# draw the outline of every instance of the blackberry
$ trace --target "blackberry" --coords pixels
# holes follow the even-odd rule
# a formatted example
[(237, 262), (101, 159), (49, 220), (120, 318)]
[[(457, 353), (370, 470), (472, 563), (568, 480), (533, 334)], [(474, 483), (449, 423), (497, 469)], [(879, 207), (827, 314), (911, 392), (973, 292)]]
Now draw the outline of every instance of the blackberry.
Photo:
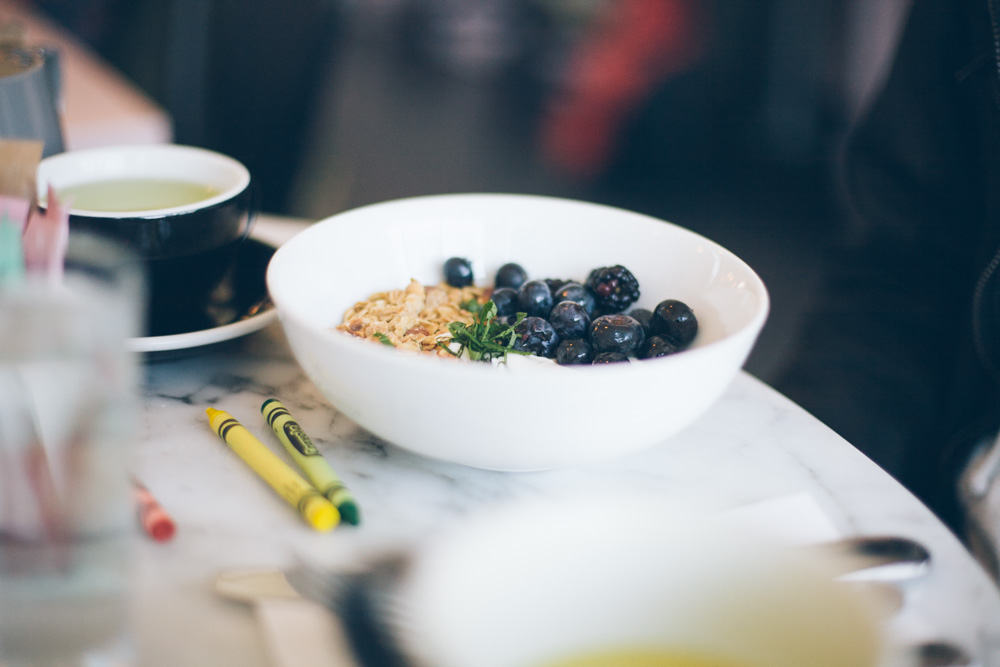
[(635, 302), (639, 297), (640, 293), (638, 281), (628, 269), (620, 265), (609, 267), (602, 267), (593, 269), (587, 279), (586, 286), (594, 292), (598, 307), (602, 313), (618, 313), (623, 311)]

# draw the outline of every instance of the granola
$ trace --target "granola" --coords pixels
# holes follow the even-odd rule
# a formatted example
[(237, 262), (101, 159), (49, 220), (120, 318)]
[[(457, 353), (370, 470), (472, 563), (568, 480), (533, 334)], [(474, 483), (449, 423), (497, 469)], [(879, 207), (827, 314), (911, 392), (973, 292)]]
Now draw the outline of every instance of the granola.
[(489, 289), (475, 286), (456, 288), (443, 283), (426, 287), (416, 280), (412, 280), (407, 287), (374, 294), (364, 301), (358, 302), (345, 312), (342, 323), (335, 327), (357, 337), (390, 343), (397, 348), (438, 354), (442, 356), (450, 356), (448, 352), (440, 348), (439, 341), (446, 341), (451, 337), (447, 326), (452, 322), (473, 323), (473, 314), (460, 306), (473, 299), (481, 304), (488, 300)]

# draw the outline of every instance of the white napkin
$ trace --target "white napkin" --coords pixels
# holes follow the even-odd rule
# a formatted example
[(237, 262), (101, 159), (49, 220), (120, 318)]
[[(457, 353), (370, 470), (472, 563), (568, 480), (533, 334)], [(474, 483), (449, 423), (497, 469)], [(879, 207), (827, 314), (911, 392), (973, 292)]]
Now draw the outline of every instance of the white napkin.
[(745, 530), (753, 530), (791, 544), (808, 544), (839, 539), (842, 534), (812, 496), (806, 492), (800, 492), (743, 505), (723, 513), (723, 519)]

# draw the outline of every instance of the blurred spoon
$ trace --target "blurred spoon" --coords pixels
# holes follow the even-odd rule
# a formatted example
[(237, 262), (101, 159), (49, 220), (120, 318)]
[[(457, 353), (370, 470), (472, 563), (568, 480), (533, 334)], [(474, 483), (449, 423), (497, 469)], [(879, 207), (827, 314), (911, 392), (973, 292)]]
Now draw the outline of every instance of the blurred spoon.
[(362, 572), (341, 572), (331, 571), (306, 561), (286, 573), (288, 582), (301, 594), (333, 611), (341, 619), (349, 642), (360, 665), (379, 667), (408, 667), (414, 663), (398, 640), (395, 625), (396, 586), (408, 562), (408, 557), (401, 553), (384, 557)]
[(913, 656), (917, 667), (978, 667), (981, 663), (970, 656), (958, 645), (948, 642), (928, 642), (916, 646), (913, 651)]
[(840, 569), (839, 578), (844, 580), (861, 581), (901, 581), (925, 575), (929, 571), (932, 559), (929, 550), (918, 542), (909, 538), (897, 536), (859, 536), (810, 545), (805, 547), (827, 556), (833, 556)]

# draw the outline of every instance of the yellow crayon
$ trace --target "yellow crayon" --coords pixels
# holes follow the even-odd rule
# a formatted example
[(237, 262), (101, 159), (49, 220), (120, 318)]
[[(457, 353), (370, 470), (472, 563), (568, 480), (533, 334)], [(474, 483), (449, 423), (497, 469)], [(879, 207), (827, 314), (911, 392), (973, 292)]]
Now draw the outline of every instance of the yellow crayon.
[(356, 501), (348, 489), (343, 484), (327, 461), (316, 448), (309, 437), (281, 402), (274, 398), (266, 400), (261, 408), (262, 414), (286, 449), (316, 488), (336, 506), (344, 520), (353, 525), (358, 525), (360, 521), (360, 514)]
[(313, 528), (320, 531), (329, 531), (340, 521), (339, 512), (333, 504), (271, 451), (227, 412), (208, 407), (206, 411), (211, 426), (234, 452), (288, 502), (300, 512)]

